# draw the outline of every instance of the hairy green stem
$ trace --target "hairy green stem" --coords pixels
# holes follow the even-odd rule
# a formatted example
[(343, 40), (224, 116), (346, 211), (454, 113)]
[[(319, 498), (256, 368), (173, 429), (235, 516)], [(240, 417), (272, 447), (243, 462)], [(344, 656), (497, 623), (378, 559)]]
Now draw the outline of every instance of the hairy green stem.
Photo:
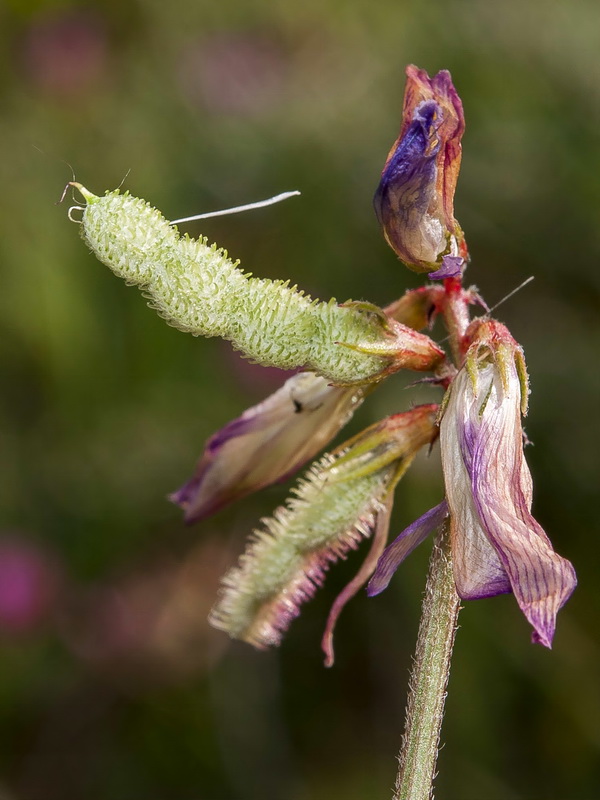
[(431, 797), (452, 652), (460, 606), (460, 601), (455, 588), (449, 543), (448, 527), (445, 523), (434, 545), (430, 562), (418, 638), (410, 682), (410, 691), (407, 705), (405, 729), (399, 757), (399, 767), (394, 796), (395, 800), (427, 800)]

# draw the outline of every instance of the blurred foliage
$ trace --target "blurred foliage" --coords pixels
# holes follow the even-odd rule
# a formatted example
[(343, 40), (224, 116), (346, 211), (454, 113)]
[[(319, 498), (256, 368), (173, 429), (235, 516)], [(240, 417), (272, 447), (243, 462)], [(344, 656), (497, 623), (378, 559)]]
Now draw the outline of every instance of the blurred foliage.
[[(58, 198), (72, 172), (94, 192), (124, 184), (174, 218), (300, 188), (303, 196), (275, 208), (188, 226), (225, 246), (258, 276), (290, 278), (318, 296), (389, 301), (420, 280), (401, 267), (380, 237), (370, 199), (399, 124), (404, 64), (450, 69), (466, 108), (467, 128), (456, 207), (473, 259), (468, 275), (492, 305), (532, 274), (537, 279), (497, 311), (526, 350), (532, 382), (528, 456), (536, 482), (535, 511), (560, 553), (575, 562), (581, 585), (559, 618), (554, 652), (529, 645), (529, 631), (511, 596), (471, 603), (464, 609), (455, 654), (436, 796), (450, 800), (589, 800), (600, 795), (599, 597), (597, 546), (598, 431), (600, 88), (597, 78), (600, 5), (594, 0), (489, 3), (484, 0), (324, 0), (295, 3), (189, 0), (158, 1), (6, 0), (0, 8), (0, 227), (0, 362), (1, 532), (26, 588), (33, 581), (38, 591), (17, 616), (4, 609), (0, 650), (0, 797), (21, 800), (277, 800), (360, 800), (390, 796), (427, 558), (426, 547), (410, 558), (384, 596), (353, 601), (338, 626), (336, 666), (325, 672), (318, 643), (328, 606), (360, 561), (359, 553), (337, 568), (276, 653), (257, 653), (210, 630), (205, 620), (221, 573), (233, 562), (251, 525), (283, 499), (288, 487), (270, 489), (189, 530), (164, 496), (188, 477), (204, 441), (214, 430), (274, 389), (281, 377), (248, 365), (217, 340), (197, 340), (170, 329), (86, 251)], [(397, 531), (441, 497), (436, 455), (419, 461), (400, 486), (392, 531)], [(412, 402), (397, 376), (365, 403), (350, 432)]]

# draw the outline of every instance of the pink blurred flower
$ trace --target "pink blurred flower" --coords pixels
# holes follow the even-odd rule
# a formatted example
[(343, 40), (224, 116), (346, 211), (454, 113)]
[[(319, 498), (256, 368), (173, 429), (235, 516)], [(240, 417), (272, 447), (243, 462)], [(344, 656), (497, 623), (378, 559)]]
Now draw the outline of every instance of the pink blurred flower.
[(47, 94), (68, 98), (76, 98), (88, 92), (103, 76), (106, 70), (108, 53), (106, 37), (103, 23), (97, 16), (86, 11), (66, 11), (38, 19), (27, 32), (23, 48), (23, 55), (25, 68), (32, 82)]
[(273, 41), (264, 35), (247, 33), (215, 35), (193, 45), (182, 56), (179, 69), (179, 81), (184, 95), (193, 105), (204, 104), (210, 111), (243, 116), (259, 116), (278, 102), (283, 92), (283, 60), (280, 50)]
[(45, 621), (55, 608), (58, 586), (58, 574), (55, 562), (43, 549), (31, 543), (15, 537), (0, 538), (0, 632), (7, 634), (19, 634), (32, 631)]

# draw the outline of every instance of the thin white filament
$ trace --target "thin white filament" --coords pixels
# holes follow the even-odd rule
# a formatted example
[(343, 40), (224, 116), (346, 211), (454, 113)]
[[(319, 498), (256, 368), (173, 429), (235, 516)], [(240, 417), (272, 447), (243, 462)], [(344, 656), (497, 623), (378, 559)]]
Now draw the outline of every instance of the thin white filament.
[(531, 276), (528, 278), (506, 295), (499, 301), (487, 312), (485, 316), (487, 316), (505, 302), (527, 285), (534, 280), (534, 276)]
[(288, 191), (264, 200), (231, 208), (187, 217), (174, 220), (170, 222), (171, 225), (219, 216), (234, 214), (248, 210), (252, 210), (272, 205), (280, 202), (294, 196), (298, 196), (302, 193), (298, 191)]
[(67, 214), (69, 220), (77, 224), (81, 224), (82, 220), (78, 219), (72, 215), (74, 211), (79, 211), (84, 212), (86, 208), (76, 205), (69, 207)]

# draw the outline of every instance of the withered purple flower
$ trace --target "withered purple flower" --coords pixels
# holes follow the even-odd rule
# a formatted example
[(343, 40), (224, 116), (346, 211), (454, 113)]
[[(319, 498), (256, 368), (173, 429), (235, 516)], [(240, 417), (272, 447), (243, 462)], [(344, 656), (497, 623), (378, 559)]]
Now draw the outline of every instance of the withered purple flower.
[(171, 495), (170, 499), (184, 509), (186, 521), (190, 523), (204, 518), (231, 502), (275, 482), (285, 480), (324, 447), (346, 423), (363, 400), (364, 390), (359, 387), (342, 388), (331, 386), (324, 378), (303, 371), (289, 378), (283, 386), (261, 403), (248, 409), (239, 417), (230, 422), (208, 440), (193, 477), (183, 486)]
[(534, 629), (533, 640), (550, 648), (554, 632), (557, 613), (575, 588), (576, 578), (572, 564), (555, 553), (547, 536), (532, 514), (532, 479), (524, 457), (521, 418), (527, 407), (527, 378), (522, 351), (504, 326), (492, 320), (475, 320), (466, 335), (471, 342), (464, 367), (455, 379), (441, 424), (441, 449), (447, 497), (451, 515), (451, 534), (455, 578), (459, 595), (465, 599), (491, 596), (512, 590), (522, 611)]
[(468, 255), (463, 233), (454, 217), (453, 201), (461, 160), (461, 140), (464, 129), (463, 105), (453, 86), (450, 73), (444, 70), (430, 79), (426, 71), (411, 65), (406, 68), (407, 79), (400, 134), (389, 153), (374, 200), (375, 211), (388, 243), (404, 263), (416, 272), (429, 272), (440, 278), (459, 273)]
[(454, 577), (458, 594), (463, 599), (479, 599), (513, 591), (521, 610), (533, 628), (533, 641), (551, 647), (557, 613), (577, 585), (575, 573), (570, 562), (556, 554), (545, 532), (532, 515), (532, 479), (524, 457), (521, 418), (527, 403), (527, 378), (522, 350), (504, 326), (492, 320), (474, 320), (465, 337), (469, 344), (465, 364), (452, 383), (441, 423), (440, 438), (447, 501), (426, 514), (399, 536), (384, 552), (369, 587), (370, 595), (377, 594), (384, 589), (397, 565), (449, 514)]

